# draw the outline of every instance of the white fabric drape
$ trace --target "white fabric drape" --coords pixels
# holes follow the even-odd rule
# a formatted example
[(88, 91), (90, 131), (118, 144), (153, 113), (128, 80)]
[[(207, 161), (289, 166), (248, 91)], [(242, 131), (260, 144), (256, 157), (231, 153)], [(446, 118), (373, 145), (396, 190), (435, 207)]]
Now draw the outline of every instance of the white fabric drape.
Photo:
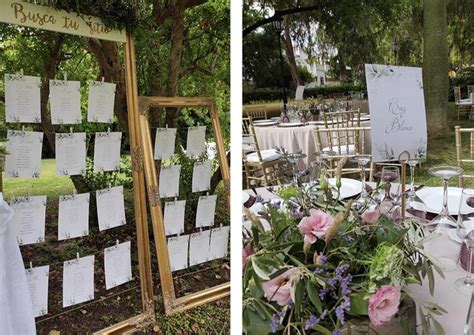
[(25, 335), (36, 334), (34, 313), (26, 277), (24, 265), (12, 224), (13, 211), (3, 199), (2, 193), (0, 193), (0, 334), (5, 335)]

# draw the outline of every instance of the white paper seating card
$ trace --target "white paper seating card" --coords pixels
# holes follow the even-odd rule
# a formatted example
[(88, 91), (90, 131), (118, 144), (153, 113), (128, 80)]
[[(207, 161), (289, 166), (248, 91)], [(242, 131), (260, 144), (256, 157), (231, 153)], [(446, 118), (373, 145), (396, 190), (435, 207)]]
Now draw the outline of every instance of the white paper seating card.
[(58, 240), (64, 240), (89, 235), (89, 215), (90, 193), (74, 195), (62, 196), (59, 199), (58, 228)]
[(371, 121), (372, 161), (377, 162), (393, 161), (397, 160), (401, 152), (408, 151), (411, 158), (420, 158), (426, 156), (427, 142), (427, 131), (423, 87), (422, 68), (369, 64), (365, 66)]
[(97, 207), (99, 227), (100, 231), (124, 225), (126, 224), (123, 186), (118, 186), (102, 190), (98, 190), (96, 193)]
[(189, 251), (190, 257), (190, 266), (200, 264), (206, 262), (210, 260), (210, 254), (209, 256), (210, 248), (210, 230), (206, 230), (198, 233), (191, 234), (190, 239), (190, 246)]
[(106, 285), (106, 289), (108, 290), (132, 280), (131, 259), (131, 243), (129, 240), (128, 242), (122, 243), (115, 246), (104, 249), (104, 262)]
[(206, 130), (206, 126), (199, 126), (195, 127), (189, 127), (187, 135), (187, 140), (186, 155), (191, 158), (195, 158), (201, 156), (206, 150), (205, 140)]
[(211, 230), (211, 236), (210, 249), (209, 256), (210, 260), (227, 257), (228, 253), (228, 247), (230, 230), (230, 226), (224, 226), (226, 227), (217, 228)]
[(95, 299), (94, 298), (94, 268), (95, 256), (93, 255), (64, 262), (63, 269), (63, 306), (64, 308), (81, 303)]
[(192, 182), (192, 192), (201, 192), (210, 190), (211, 172), (211, 160), (207, 160), (202, 162), (197, 162), (194, 164)]
[(86, 133), (56, 133), (56, 172), (58, 176), (63, 176), (80, 175), (85, 173), (86, 165)]
[(26, 269), (26, 276), (32, 302), (35, 317), (39, 317), (48, 314), (48, 295), (49, 273), (49, 265), (44, 266)]
[(78, 81), (50, 80), (50, 95), (51, 117), (52, 124), (79, 124), (82, 122), (81, 111), (81, 105), (80, 82)]
[(104, 82), (92, 81), (89, 86), (88, 107), (88, 116), (87, 118), (89, 122), (108, 123), (113, 123), (114, 108), (116, 85), (117, 84)]
[(171, 202), (165, 202), (164, 217), (165, 232), (167, 236), (170, 235), (180, 234), (184, 232), (184, 221), (185, 209), (186, 201), (175, 201)]
[(95, 137), (94, 160), (94, 172), (113, 171), (118, 171), (120, 168), (120, 159), (122, 132), (98, 132)]
[(13, 219), (13, 224), (15, 228), (17, 240), (20, 245), (25, 245), (43, 242), (45, 237), (45, 221), (47, 196), (32, 196), (30, 197), (15, 197), (10, 200), (10, 207), (14, 210)]
[(189, 241), (190, 235), (180, 235), (182, 236), (168, 238), (168, 242), (167, 243), (169, 256), (170, 266), (172, 272), (184, 269), (188, 267), (188, 251)]
[(41, 79), (38, 77), (10, 74), (5, 74), (5, 112), (6, 122), (11, 123), (41, 123), (40, 96)]
[(43, 133), (39, 132), (35, 132), (17, 131), (9, 130), (7, 134), (8, 141), (6, 144), (6, 149), (9, 154), (5, 157), (5, 175), (11, 178), (37, 178), (40, 176), (43, 138)]
[(196, 228), (202, 227), (213, 226), (214, 224), (215, 209), (216, 207), (217, 195), (212, 195), (208, 196), (203, 196), (199, 197), (196, 216)]
[(160, 172), (159, 186), (160, 198), (175, 197), (179, 196), (179, 182), (181, 166), (179, 165), (174, 165), (166, 167), (162, 166)]
[(156, 132), (155, 144), (154, 151), (154, 159), (157, 160), (169, 159), (173, 157), (175, 149), (175, 142), (177, 130), (176, 128), (158, 128)]

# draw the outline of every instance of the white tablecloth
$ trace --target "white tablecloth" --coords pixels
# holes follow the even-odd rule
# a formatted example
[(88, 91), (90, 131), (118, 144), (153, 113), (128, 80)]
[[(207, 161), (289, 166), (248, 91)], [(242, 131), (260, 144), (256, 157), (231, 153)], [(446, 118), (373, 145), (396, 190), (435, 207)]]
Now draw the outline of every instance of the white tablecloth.
[[(422, 286), (418, 285), (409, 285), (409, 289), (416, 299), (423, 302), (430, 302), (435, 303), (445, 309), (448, 313), (441, 316), (436, 316), (436, 319), (443, 325), (446, 335), (454, 335), (463, 334), (464, 326), (468, 311), (471, 296), (460, 293), (454, 287), (454, 282), (459, 278), (464, 278), (466, 275), (466, 271), (462, 269), (460, 265), (453, 271), (443, 273), (445, 278), (440, 277), (434, 270), (435, 280), (435, 285), (434, 296), (430, 296), (427, 279), (424, 281)], [(255, 195), (255, 192), (266, 200), (278, 198), (276, 195), (268, 191), (264, 188), (258, 188), (254, 190), (245, 190), (248, 194)], [(461, 248), (459, 244), (447, 238), (444, 243), (444, 246), (455, 252)], [(417, 329), (419, 334), (422, 333), (420, 320), (417, 307), (417, 325), (420, 325)], [(435, 334), (434, 329), (430, 333)]]
[[(308, 125), (307, 126), (295, 127), (280, 127), (276, 126), (264, 127), (255, 127), (255, 133), (261, 150), (269, 149), (273, 149), (276, 147), (282, 147), (290, 153), (294, 153), (301, 151), (308, 156), (304, 160), (304, 165), (308, 166), (310, 162), (315, 160), (316, 147), (315, 136), (314, 132), (316, 128), (322, 126)], [(365, 147), (366, 153), (371, 153), (371, 142), (370, 131), (365, 133)], [(370, 126), (370, 121), (361, 121), (361, 127), (366, 127)], [(322, 145), (327, 147), (327, 143), (323, 141)]]

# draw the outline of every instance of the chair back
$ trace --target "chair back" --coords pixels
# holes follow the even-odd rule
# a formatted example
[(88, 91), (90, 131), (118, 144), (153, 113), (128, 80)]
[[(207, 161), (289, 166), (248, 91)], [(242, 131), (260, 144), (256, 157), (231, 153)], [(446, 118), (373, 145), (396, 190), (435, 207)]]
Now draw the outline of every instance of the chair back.
[(245, 109), (245, 114), (247, 117), (251, 117), (253, 119), (267, 119), (267, 110), (265, 106), (263, 105), (259, 105), (261, 106), (247, 106)]
[(262, 160), (261, 154), (254, 128), (253, 122), (251, 117), (242, 119), (242, 152), (244, 160), (246, 155), (250, 153), (256, 152), (261, 162)]
[(324, 123), (324, 128), (341, 128), (356, 127), (360, 127), (360, 109), (355, 109), (357, 110), (343, 111), (333, 112), (329, 112), (323, 111), (322, 116)]
[[(461, 128), (461, 126), (455, 126), (455, 136), (456, 150), (457, 164), (459, 168), (465, 169), (466, 165), (469, 164), (474, 167), (474, 128)], [(458, 182), (458, 187), (464, 187), (464, 179), (466, 178), (471, 179), (469, 178), (474, 178), (474, 175), (468, 175), (464, 170), (464, 174), (459, 177)], [(469, 133), (469, 144), (464, 147), (467, 149), (468, 153), (464, 152), (467, 150), (463, 150), (462, 141), (462, 133)], [(467, 158), (463, 157), (467, 156)]]
[(461, 98), (461, 90), (460, 86), (456, 86), (455, 88), (454, 86), (454, 98), (456, 104)]
[(348, 127), (346, 128), (316, 128), (315, 131), (316, 149), (318, 153), (323, 153), (324, 150), (334, 153), (335, 156), (354, 156), (362, 154), (370, 154), (365, 150), (366, 142), (365, 140), (372, 127)]

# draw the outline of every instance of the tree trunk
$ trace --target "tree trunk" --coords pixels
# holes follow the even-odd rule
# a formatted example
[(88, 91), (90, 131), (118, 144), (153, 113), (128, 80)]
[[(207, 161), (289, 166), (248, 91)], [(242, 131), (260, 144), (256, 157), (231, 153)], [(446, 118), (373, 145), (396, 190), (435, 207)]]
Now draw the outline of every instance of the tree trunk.
[(424, 23), (423, 34), (424, 38), (423, 61), (423, 80), (428, 132), (430, 136), (443, 136), (447, 130), (447, 110), (449, 84), (448, 79), (449, 62), (448, 57), (447, 22), (446, 0), (424, 0)]
[(293, 82), (294, 82), (295, 86), (304, 85), (304, 84), (299, 73), (295, 58), (293, 46), (290, 34), (290, 17), (285, 15), (284, 20), (284, 33), (281, 38), (284, 46)]
[(87, 39), (87, 43), (90, 49), (95, 56), (98, 62), (100, 71), (99, 79), (103, 77), (106, 82), (116, 82), (116, 89), (114, 109), (114, 114), (117, 118), (121, 127), (124, 131), (128, 132), (128, 119), (126, 97), (126, 93), (125, 80), (123, 70), (124, 66), (118, 51), (117, 43), (110, 41), (91, 39)]

